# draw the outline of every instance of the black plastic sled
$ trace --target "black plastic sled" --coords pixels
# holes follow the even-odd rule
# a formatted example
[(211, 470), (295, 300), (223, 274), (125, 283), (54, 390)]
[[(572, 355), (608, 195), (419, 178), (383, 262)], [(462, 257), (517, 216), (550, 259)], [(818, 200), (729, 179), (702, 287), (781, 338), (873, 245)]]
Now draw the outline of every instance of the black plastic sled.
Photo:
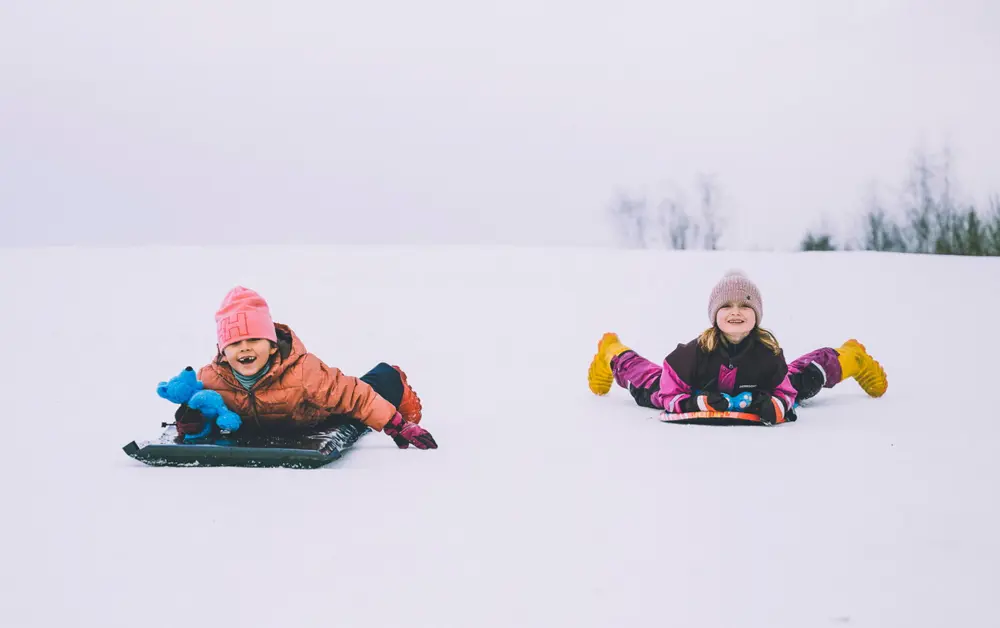
[(322, 467), (338, 459), (360, 438), (370, 430), (361, 421), (351, 420), (318, 431), (284, 436), (251, 436), (241, 437), (235, 434), (213, 436), (193, 442), (179, 441), (175, 426), (169, 426), (159, 440), (138, 444), (134, 440), (123, 447), (124, 452), (131, 457), (151, 466), (206, 466), (312, 468)]

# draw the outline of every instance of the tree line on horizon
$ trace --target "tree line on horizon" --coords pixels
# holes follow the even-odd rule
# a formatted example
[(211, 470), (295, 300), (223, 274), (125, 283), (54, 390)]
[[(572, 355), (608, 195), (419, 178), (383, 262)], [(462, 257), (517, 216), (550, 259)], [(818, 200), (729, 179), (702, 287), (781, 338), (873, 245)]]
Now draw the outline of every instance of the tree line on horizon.
[[(902, 197), (898, 203), (890, 205), (873, 195), (861, 216), (855, 235), (840, 242), (827, 230), (809, 230), (798, 245), (801, 251), (861, 250), (906, 253), (975, 256), (1000, 256), (1000, 195), (991, 195), (985, 207), (958, 201), (955, 197), (949, 152), (944, 150), (942, 159), (936, 160), (924, 152), (915, 153)], [(713, 179), (702, 176), (697, 181), (697, 201), (692, 210), (679, 194), (653, 202), (644, 197), (620, 193), (610, 204), (608, 211), (621, 241), (628, 248), (652, 248), (717, 250), (723, 231), (723, 222), (718, 200), (718, 186)]]

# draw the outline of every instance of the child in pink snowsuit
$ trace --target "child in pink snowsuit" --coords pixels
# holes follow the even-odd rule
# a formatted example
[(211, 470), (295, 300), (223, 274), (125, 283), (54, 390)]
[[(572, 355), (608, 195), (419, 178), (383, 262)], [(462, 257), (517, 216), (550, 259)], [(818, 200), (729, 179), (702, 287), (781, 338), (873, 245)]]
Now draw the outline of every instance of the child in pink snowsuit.
[(673, 413), (738, 410), (756, 414), (766, 423), (795, 420), (794, 408), (797, 402), (813, 397), (823, 388), (830, 388), (852, 376), (870, 396), (879, 397), (886, 392), (887, 382), (884, 370), (855, 339), (848, 340), (838, 350), (828, 347), (817, 349), (788, 364), (773, 334), (760, 326), (763, 304), (759, 288), (740, 271), (731, 271), (712, 289), (707, 313), (712, 326), (692, 341), (680, 345), (665, 358), (662, 366), (649, 361), (622, 344), (615, 333), (606, 333), (600, 340), (588, 373), (590, 390), (599, 395), (608, 394), (613, 381), (631, 393), (637, 404)]

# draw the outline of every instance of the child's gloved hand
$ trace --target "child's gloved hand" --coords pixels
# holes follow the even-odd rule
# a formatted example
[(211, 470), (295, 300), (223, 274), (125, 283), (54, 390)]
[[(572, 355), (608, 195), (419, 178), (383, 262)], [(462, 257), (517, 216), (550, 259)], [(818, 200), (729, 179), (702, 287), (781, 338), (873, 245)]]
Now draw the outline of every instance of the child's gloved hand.
[(728, 410), (733, 411), (745, 411), (753, 404), (753, 396), (751, 392), (746, 391), (734, 396), (723, 393), (722, 394), (729, 404)]
[(785, 412), (783, 403), (771, 395), (772, 394), (759, 392), (753, 395), (754, 400), (748, 411), (758, 415), (764, 424), (771, 425), (776, 424), (780, 419), (784, 417)]
[(198, 380), (193, 368), (189, 365), (176, 376), (165, 382), (160, 382), (157, 387), (157, 394), (161, 397), (166, 399), (174, 403), (182, 404), (187, 403), (196, 392), (203, 389), (203, 384)]
[(680, 405), (681, 412), (718, 411), (727, 411), (729, 408), (729, 402), (721, 393), (715, 392), (709, 393), (701, 393), (683, 400)]
[(419, 449), (434, 449), (438, 448), (437, 444), (429, 432), (415, 423), (408, 422), (403, 419), (400, 413), (397, 412), (383, 428), (384, 433), (392, 437), (400, 449), (408, 448), (410, 443)]
[(175, 426), (179, 435), (183, 436), (185, 441), (198, 439), (209, 435), (212, 431), (214, 424), (212, 420), (206, 417), (199, 411), (190, 408), (187, 404), (182, 404), (175, 413)]

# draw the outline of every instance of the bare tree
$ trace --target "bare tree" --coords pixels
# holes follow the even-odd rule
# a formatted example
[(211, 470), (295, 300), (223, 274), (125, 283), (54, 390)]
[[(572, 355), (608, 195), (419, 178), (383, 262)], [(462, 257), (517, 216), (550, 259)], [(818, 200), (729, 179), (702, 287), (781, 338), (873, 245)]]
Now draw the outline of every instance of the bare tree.
[(717, 203), (717, 186), (711, 177), (704, 175), (699, 177), (698, 186), (701, 204), (701, 214), (704, 226), (704, 248), (710, 250), (716, 250), (721, 236)]
[(871, 206), (864, 218), (862, 241), (861, 247), (865, 250), (895, 252), (907, 252), (907, 245), (900, 228), (888, 215), (877, 199), (873, 197), (871, 201)]
[(1000, 255), (1000, 247), (993, 245), (1000, 240), (1000, 199), (990, 199), (992, 212), (984, 216), (971, 203), (960, 210), (956, 201), (951, 170), (951, 153), (946, 147), (939, 162), (935, 162), (926, 152), (917, 152), (914, 156), (903, 202), (902, 222), (897, 222), (873, 196), (863, 227), (863, 248), (869, 250), (952, 255)]
[(700, 221), (692, 219), (687, 210), (683, 195), (679, 191), (665, 197), (655, 204), (649, 203), (645, 197), (634, 197), (621, 191), (607, 208), (620, 239), (627, 248), (646, 248), (657, 246), (679, 250), (694, 248), (717, 249), (722, 233), (719, 214), (717, 185), (710, 177), (702, 176), (697, 182), (700, 210)]
[(696, 229), (687, 213), (683, 198), (678, 192), (661, 200), (657, 207), (657, 223), (660, 235), (661, 243), (664, 247), (676, 250), (686, 250), (692, 242), (691, 233), (692, 227)]
[[(683, 250), (688, 248), (689, 236), (689, 232), (692, 227), (692, 222), (687, 213), (684, 206), (675, 202), (670, 202), (670, 220), (668, 232), (672, 249)], [(695, 226), (695, 238), (697, 233), (697, 227)]]
[(620, 238), (628, 248), (645, 248), (648, 226), (647, 204), (645, 198), (633, 198), (621, 192), (609, 208), (613, 220), (618, 229)]
[(940, 215), (937, 209), (932, 188), (933, 184), (933, 168), (925, 152), (920, 152), (915, 155), (908, 187), (907, 211), (908, 225), (906, 232), (909, 242), (908, 250), (917, 253), (931, 253), (934, 247), (934, 224), (931, 220)]

